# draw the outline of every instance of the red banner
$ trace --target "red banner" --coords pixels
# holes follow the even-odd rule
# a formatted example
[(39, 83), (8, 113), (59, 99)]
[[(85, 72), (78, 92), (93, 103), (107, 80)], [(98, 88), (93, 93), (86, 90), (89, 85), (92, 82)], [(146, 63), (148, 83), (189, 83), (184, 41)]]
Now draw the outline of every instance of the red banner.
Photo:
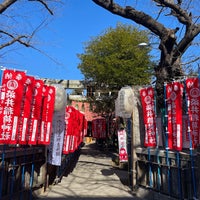
[(43, 90), (44, 88), (43, 95), (44, 93), (43, 99), (42, 110), (42, 114), (41, 125), (39, 134), (38, 139), (38, 144), (40, 144), (49, 145), (50, 143), (51, 134), (52, 128), (52, 124), (54, 108), (55, 100), (55, 87), (51, 86), (48, 86), (44, 85)]
[(83, 140), (84, 130), (84, 122), (85, 118), (84, 114), (78, 111), (78, 119), (79, 117), (78, 122), (79, 129), (77, 137), (78, 137), (77, 140), (77, 146), (79, 146)]
[(92, 120), (92, 134), (93, 138), (98, 138), (96, 139), (102, 138), (106, 138), (106, 119), (102, 117), (99, 117)]
[(118, 130), (118, 138), (119, 154), (119, 161), (122, 162), (127, 162), (128, 160), (127, 145), (127, 141), (126, 143), (127, 139), (126, 132), (123, 128), (123, 130)]
[(87, 135), (88, 123), (88, 122), (85, 116), (84, 117), (84, 131), (83, 138)]
[(64, 139), (63, 150), (63, 154), (67, 154), (76, 150), (82, 141), (83, 141), (84, 133), (86, 126), (85, 118), (84, 114), (77, 110), (73, 107), (71, 106), (67, 106), (66, 109), (65, 118), (65, 122), (66, 126)]
[(192, 148), (196, 148), (199, 143), (200, 127), (200, 118), (199, 120), (200, 112), (200, 100), (199, 87), (199, 83), (198, 78), (188, 78), (186, 81), (186, 91), (187, 97), (188, 111), (190, 130), (190, 132), (188, 136), (191, 140), (192, 144)]
[(70, 140), (70, 135), (65, 135), (64, 139), (63, 148), (63, 154), (69, 154)]
[(18, 131), (20, 118), (22, 110), (21, 109), (22, 104), (23, 100), (24, 89), (25, 73), (20, 71), (6, 69), (3, 74), (2, 80), (1, 99), (0, 128), (0, 143), (9, 144), (17, 144), (18, 140)]
[(42, 91), (44, 84), (45, 83), (41, 80), (35, 80), (34, 87), (34, 93), (31, 108), (31, 115), (29, 127), (29, 137), (28, 144), (36, 145), (37, 144), (37, 140), (40, 129), (41, 119), (42, 101)]
[(169, 149), (180, 150), (178, 151), (182, 150), (182, 104), (183, 88), (183, 84), (179, 82), (173, 82), (166, 85), (166, 92), (167, 104), (168, 124), (168, 146), (167, 146)]
[(75, 108), (74, 108), (71, 106), (67, 106), (66, 108), (65, 121), (66, 125), (64, 139), (63, 150), (63, 154), (67, 154), (71, 152), (72, 151), (72, 147), (73, 139), (72, 141), (73, 137), (72, 139), (73, 133), (73, 127), (74, 129), (73, 120), (74, 122), (73, 117)]
[(31, 112), (31, 105), (33, 97), (34, 87), (34, 81), (35, 81), (34, 77), (30, 76), (26, 76), (25, 84), (25, 88), (23, 102), (20, 126), (19, 131), (19, 144), (27, 144), (28, 140), (28, 129)]
[(149, 147), (155, 147), (156, 145), (156, 123), (154, 105), (154, 91), (152, 87), (147, 87), (149, 88), (144, 88), (140, 90), (141, 101), (143, 110), (143, 116), (145, 128), (145, 137), (144, 146)]

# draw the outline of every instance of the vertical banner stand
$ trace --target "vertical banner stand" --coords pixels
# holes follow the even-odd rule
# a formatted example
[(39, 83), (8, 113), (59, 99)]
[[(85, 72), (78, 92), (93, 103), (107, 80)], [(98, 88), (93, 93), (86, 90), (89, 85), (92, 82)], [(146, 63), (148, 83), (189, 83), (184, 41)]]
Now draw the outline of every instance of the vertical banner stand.
[(131, 127), (131, 120), (129, 117), (127, 120), (127, 144), (128, 148), (127, 146), (128, 154), (128, 164), (129, 180), (129, 186), (132, 190), (133, 186), (133, 180), (132, 182), (133, 176), (133, 170), (132, 165), (133, 161), (132, 150), (133, 146), (132, 148), (132, 142)]
[(182, 183), (181, 178), (181, 168), (180, 159), (180, 155), (179, 151), (177, 151), (176, 156), (177, 161), (178, 173), (178, 186), (179, 198), (182, 199), (182, 192), (181, 181)]
[(181, 175), (181, 166), (180, 157), (180, 153), (178, 150), (176, 153), (177, 170), (178, 170), (177, 174), (178, 178), (177, 176), (178, 180), (178, 187), (179, 199), (182, 199), (182, 186), (181, 182), (182, 184)]
[[(2, 194), (3, 190), (2, 192), (3, 189), (3, 185), (4, 175), (4, 171), (5, 167), (4, 169), (5, 161), (5, 153), (6, 145), (5, 144), (3, 145), (2, 156), (1, 166), (0, 181), (0, 199), (1, 199), (3, 195)], [(3, 69), (1, 67), (0, 72), (0, 89), (2, 86), (2, 76), (3, 72), (2, 74)], [(1, 94), (1, 90), (0, 92)]]
[(156, 157), (158, 166), (157, 167), (157, 187), (158, 191), (160, 191), (161, 181), (160, 165), (159, 152), (159, 138), (158, 134), (157, 121), (157, 102), (156, 104), (157, 94), (155, 89), (154, 91), (154, 105), (155, 115), (156, 131)]
[[(190, 146), (189, 148), (190, 152), (191, 168), (192, 182), (194, 195), (194, 199), (197, 199), (196, 183), (195, 174), (194, 167), (193, 152), (193, 145), (191, 132), (190, 125), (190, 121), (188, 109), (189, 109), (189, 99), (187, 98), (189, 98), (186, 94), (186, 110), (187, 108), (186, 112), (188, 119), (188, 128), (187, 130), (189, 138), (189, 142)], [(186, 81), (185, 83), (185, 89), (186, 87)]]
[(3, 194), (2, 195), (3, 192), (2, 190), (3, 188), (4, 183), (3, 185), (4, 176), (5, 162), (5, 152), (6, 146), (4, 143), (3, 148), (2, 155), (1, 168), (1, 172), (0, 187), (0, 200), (2, 198)]
[(168, 133), (169, 135), (168, 128), (168, 113), (166, 112), (168, 112), (167, 108), (168, 110), (167, 101), (167, 96), (166, 85), (168, 84), (164, 83), (164, 91), (165, 107), (165, 138), (166, 142), (165, 140), (166, 157), (166, 163), (168, 168), (167, 171), (168, 187), (168, 192), (170, 197), (171, 195), (171, 182), (170, 175), (171, 177), (170, 169), (170, 165), (169, 154), (168, 150), (169, 152), (168, 139)]
[(23, 194), (25, 186), (25, 171), (26, 157), (26, 151), (27, 147), (26, 146), (22, 147), (24, 148), (24, 155), (22, 167), (21, 178), (21, 187), (20, 196), (20, 200), (23, 200), (23, 196), (25, 196)]
[[(24, 151), (23, 160), (21, 174), (21, 181), (20, 196), (20, 200), (23, 200), (24, 197), (23, 192), (24, 194), (25, 184), (25, 173), (26, 157), (26, 153), (27, 147), (25, 146), (27, 145), (23, 146), (23, 153)], [(22, 108), (23, 110), (22, 105), (24, 106), (25, 98), (25, 96), (26, 90), (29, 88), (25, 87), (24, 86), (24, 91), (23, 100), (21, 106), (21, 112), (20, 119), (22, 122), (22, 118), (23, 114), (21, 113), (23, 113)]]
[(149, 146), (148, 148), (148, 156), (149, 170), (149, 187), (152, 188), (153, 187), (152, 174), (151, 161), (151, 150), (150, 152), (151, 148)]
[(34, 149), (33, 147), (32, 158), (31, 170), (30, 179), (30, 185), (29, 183), (30, 189), (30, 196), (29, 200), (32, 200), (32, 189), (34, 178), (34, 169), (35, 165), (34, 167), (35, 155)]
[(10, 200), (14, 199), (13, 198), (14, 186), (15, 178), (15, 174), (16, 160), (16, 150), (17, 146), (15, 144), (14, 149), (14, 157), (12, 169), (11, 185), (10, 188)]

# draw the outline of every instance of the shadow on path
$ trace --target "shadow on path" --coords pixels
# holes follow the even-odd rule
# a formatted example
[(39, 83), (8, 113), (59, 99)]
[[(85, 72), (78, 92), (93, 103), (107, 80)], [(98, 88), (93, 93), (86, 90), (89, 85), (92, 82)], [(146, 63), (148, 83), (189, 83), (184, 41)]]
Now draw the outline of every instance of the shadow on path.
[[(116, 153), (111, 150), (110, 152), (109, 149), (104, 149), (100, 147), (98, 147), (96, 143), (92, 143), (87, 145), (85, 147), (81, 149), (81, 154), (84, 155), (91, 156), (95, 158), (101, 158), (110, 159), (110, 163), (106, 164), (104, 162), (98, 163), (96, 161), (96, 159), (94, 164), (99, 164), (98, 165), (106, 166), (106, 165), (110, 168), (106, 169), (102, 169), (101, 171), (103, 176), (110, 176), (114, 174), (116, 174), (119, 178), (122, 184), (128, 186), (129, 186), (128, 170), (126, 166), (122, 169), (113, 162), (116, 158)], [(87, 162), (88, 161), (83, 161), (85, 162)], [(82, 161), (78, 161), (81, 162), (83, 162)], [(89, 160), (88, 163), (90, 162)]]
[(63, 175), (61, 181), (57, 184), (52, 186), (47, 193), (39, 197), (39, 199), (53, 199), (62, 200), (66, 199), (93, 200), (99, 200), (103, 199), (108, 200), (119, 200), (138, 199), (132, 193), (129, 187), (128, 175), (128, 171), (121, 169), (116, 166), (113, 166), (112, 160), (115, 153), (110, 151), (106, 150), (99, 149), (97, 145), (94, 143), (92, 144), (86, 145), (75, 154), (75, 156)]

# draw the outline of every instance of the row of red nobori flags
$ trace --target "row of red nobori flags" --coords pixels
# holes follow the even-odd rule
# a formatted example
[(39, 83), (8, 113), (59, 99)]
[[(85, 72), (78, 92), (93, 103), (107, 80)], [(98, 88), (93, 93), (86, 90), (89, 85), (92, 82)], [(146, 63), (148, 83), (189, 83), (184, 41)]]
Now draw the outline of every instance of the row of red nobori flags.
[[(167, 122), (166, 126), (167, 134), (167, 148), (180, 151), (183, 148), (196, 148), (199, 143), (200, 145), (200, 101), (199, 82), (198, 78), (188, 78), (185, 80), (185, 84), (180, 82), (175, 82), (167, 83), (165, 87), (166, 95), (166, 114)], [(148, 147), (157, 147), (157, 136), (156, 117), (154, 101), (154, 89), (151, 87), (140, 89), (140, 93), (143, 111), (143, 116), (145, 127), (145, 138), (144, 145)], [(187, 116), (183, 116), (183, 94), (185, 90), (187, 109)]]
[(87, 121), (84, 114), (76, 109), (72, 106), (68, 106), (66, 107), (65, 120), (66, 125), (65, 127), (65, 131), (63, 149), (63, 154), (67, 154), (75, 151), (79, 146), (82, 143), (83, 139), (87, 132)]
[(66, 109), (54, 113), (53, 122), (53, 131), (50, 144), (48, 147), (48, 162), (52, 165), (61, 166), (62, 160), (62, 154), (67, 154), (72, 153), (77, 150), (80, 145), (82, 142), (87, 130), (87, 121), (84, 114), (73, 107), (72, 106), (68, 106), (64, 108)]
[[(38, 144), (49, 145), (52, 133), (52, 123), (54, 114), (55, 96), (56, 91), (54, 86), (48, 86), (44, 84), (43, 80), (37, 79), (31, 76), (26, 75), (26, 72), (9, 69), (4, 69), (2, 77), (2, 81), (0, 92), (0, 144), (24, 144), (36, 145)], [(65, 112), (65, 120), (64, 124), (65, 128), (64, 139), (63, 153), (73, 152), (82, 141), (86, 133), (87, 127), (87, 122), (83, 113), (80, 112), (71, 106), (67, 106)]]
[(26, 72), (9, 69), (4, 69), (2, 76), (0, 94), (0, 143), (7, 144), (30, 144), (34, 145), (39, 144), (49, 144), (51, 131), (55, 99), (55, 87), (45, 85), (43, 81), (27, 75), (26, 76)]

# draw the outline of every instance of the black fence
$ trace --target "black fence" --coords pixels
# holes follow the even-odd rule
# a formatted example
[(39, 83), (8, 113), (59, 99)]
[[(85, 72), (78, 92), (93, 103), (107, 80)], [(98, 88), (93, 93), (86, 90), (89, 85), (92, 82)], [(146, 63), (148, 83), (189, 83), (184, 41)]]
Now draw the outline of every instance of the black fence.
[(62, 155), (62, 162), (61, 166), (54, 166), (47, 163), (47, 148), (44, 146), (27, 146), (19, 147), (16, 145), (1, 145), (0, 148), (0, 200), (31, 200), (36, 198), (38, 193), (45, 192), (49, 185), (61, 181), (62, 177), (68, 174), (72, 171), (76, 164), (78, 159), (81, 146), (74, 152), (70, 154), (66, 155)]
[(196, 152), (189, 153), (183, 152), (175, 152), (163, 150), (155, 149), (137, 148), (137, 159), (136, 163), (137, 171), (137, 183), (138, 185), (147, 189), (173, 197), (177, 199), (197, 199), (199, 195), (198, 193), (198, 189), (200, 186), (199, 182), (198, 169), (198, 161)]

